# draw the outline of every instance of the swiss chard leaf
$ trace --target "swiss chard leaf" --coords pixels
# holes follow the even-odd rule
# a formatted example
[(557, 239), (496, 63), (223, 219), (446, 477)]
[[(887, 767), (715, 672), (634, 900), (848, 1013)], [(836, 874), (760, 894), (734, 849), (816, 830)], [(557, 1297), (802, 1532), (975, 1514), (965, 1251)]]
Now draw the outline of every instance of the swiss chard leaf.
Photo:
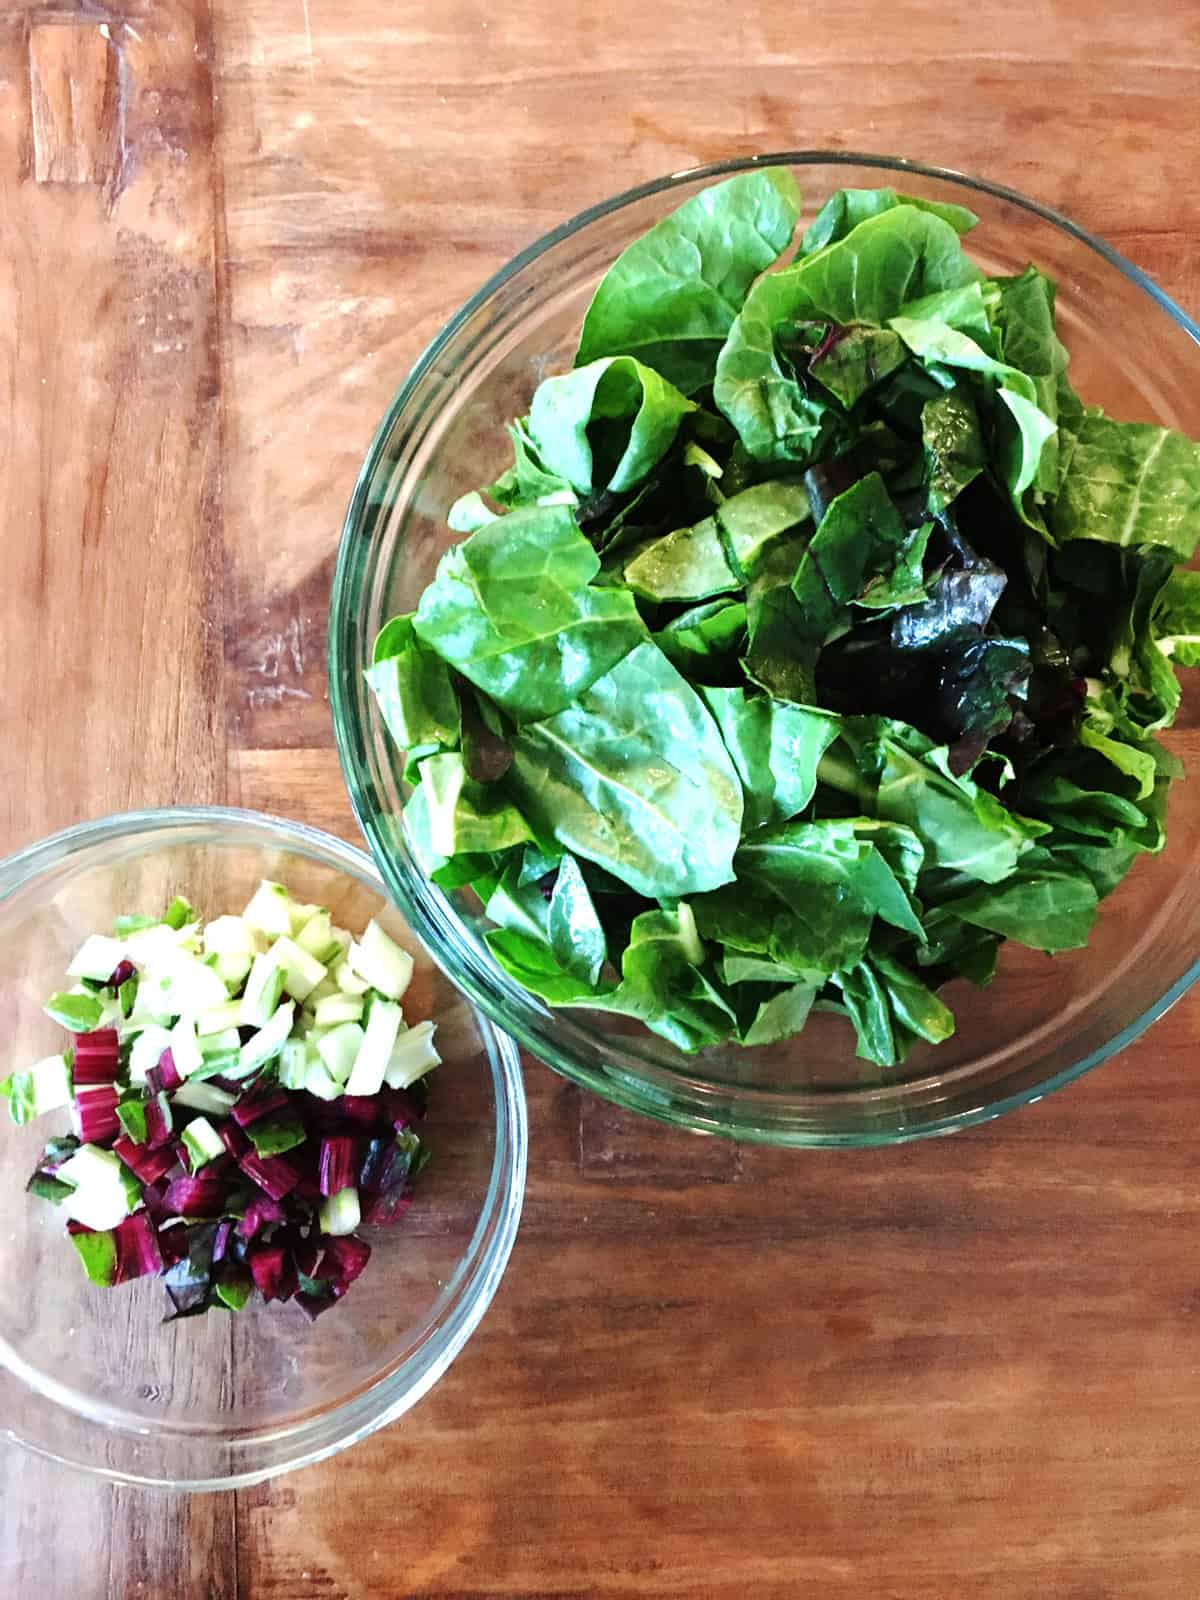
[(928, 212), (903, 204), (866, 218), (846, 236), (780, 272), (762, 277), (751, 291), (718, 359), (714, 390), (715, 403), (730, 420), (750, 454), (760, 460), (814, 459), (817, 445), (836, 422), (781, 363), (775, 347), (779, 329), (812, 320), (838, 325), (883, 324), (916, 297), (969, 283), (980, 275), (963, 253), (954, 227)]
[(548, 911), (548, 932), (551, 948), (562, 967), (568, 972), (593, 986), (597, 983), (607, 955), (606, 936), (586, 881), (575, 859), (567, 852), (560, 863)]
[(746, 590), (748, 648), (743, 663), (747, 677), (774, 697), (810, 705), (816, 701), (816, 666), (820, 643), (792, 589), (793, 579), (808, 544), (808, 537), (792, 537), (775, 544)]
[(694, 525), (676, 529), (643, 547), (624, 567), (623, 580), (633, 592), (653, 601), (698, 601), (739, 590), (742, 579), (730, 564), (715, 516), (711, 516)]
[(820, 975), (850, 968), (862, 958), (875, 916), (903, 919), (905, 926), (918, 926), (904, 890), (871, 839), (860, 837), (852, 820), (789, 824), (749, 839), (737, 853), (738, 884), (697, 898), (693, 903), (700, 934), (743, 953), (761, 954), (799, 974)]
[(867, 958), (886, 990), (892, 1017), (908, 1032), (931, 1043), (938, 1044), (952, 1035), (955, 1028), (953, 1013), (924, 982), (894, 957), (881, 952), (874, 952)]
[(798, 1033), (803, 1029), (819, 990), (819, 982), (797, 982), (768, 998), (756, 1003), (752, 1013), (740, 1032), (740, 1042), (747, 1047), (770, 1044), (784, 1040)]
[[(1058, 424), (1062, 389), (1066, 382), (1067, 352), (1055, 333), (1054, 318), (1055, 284), (1031, 265), (1021, 276), (998, 281), (999, 294), (995, 314), (1004, 362), (1028, 375), (1034, 384), (1038, 408), (1052, 421)], [(1057, 437), (1045, 441), (1034, 486), (1050, 494), (1057, 493), (1059, 461)]]
[[(508, 431), (513, 444), (514, 462), (486, 491), (498, 504), (509, 509), (539, 505), (574, 505), (577, 501), (576, 493), (566, 478), (547, 469), (530, 434), (528, 417), (509, 424)], [(458, 520), (464, 522), (474, 519), (477, 527), (479, 511), (472, 501), (468, 508), (460, 499), (452, 510), (452, 516), (458, 507)], [(464, 528), (456, 531), (475, 531), (474, 527)]]
[(540, 831), (584, 859), (597, 863), (634, 890), (651, 898), (676, 898), (729, 881), (742, 821), (742, 790), (715, 724), (698, 696), (657, 647), (647, 640), (581, 694), (577, 703), (552, 718), (526, 724), (514, 738), (514, 766), (505, 784)]
[(1095, 920), (1098, 897), (1090, 878), (1078, 872), (1071, 874), (1046, 870), (1019, 870), (1004, 881), (979, 888), (970, 894), (947, 902), (946, 908), (958, 919), (1041, 950), (1052, 952), (1085, 946)]
[(929, 510), (937, 513), (943, 511), (985, 468), (987, 459), (977, 411), (969, 391), (961, 384), (927, 402), (920, 414), (927, 472)]
[(907, 361), (907, 352), (898, 335), (891, 330), (864, 326), (842, 329), (811, 359), (809, 371), (848, 410), (865, 394)]
[(416, 636), (411, 615), (393, 618), (381, 631), (375, 643), (373, 665), (364, 672), (393, 741), (415, 761), (424, 755), (457, 746), (461, 735), (460, 707), (445, 663)]
[(751, 486), (725, 498), (714, 512), (715, 521), (728, 550), (731, 563), (744, 582), (752, 581), (780, 536), (808, 521), (811, 514), (809, 495), (801, 481), (780, 479)]
[(790, 819), (807, 807), (815, 792), (817, 767), (822, 755), (838, 735), (838, 718), (815, 708), (796, 705), (739, 688), (703, 687), (699, 691), (715, 720), (741, 782), (744, 798), (743, 833)]
[(644, 912), (633, 920), (629, 943), (622, 958), (622, 982), (615, 995), (605, 1001), (609, 1008), (639, 1017), (652, 1029), (685, 1051), (694, 1051), (731, 1037), (738, 1019), (729, 1004), (696, 963), (696, 937), (687, 908)]
[(671, 621), (659, 632), (653, 635), (654, 640), (680, 672), (694, 681), (703, 675), (706, 665), (714, 661), (724, 662), (741, 648), (747, 630), (747, 607), (742, 601), (716, 600), (689, 609)]
[[(509, 930), (531, 940), (550, 945), (550, 902), (537, 882), (522, 882), (522, 867), (515, 859), (506, 865), (485, 904), (486, 916), (500, 928)], [(583, 978), (590, 988), (595, 980)]]
[(997, 399), (1007, 408), (1015, 433), (1001, 441), (999, 449), (1001, 472), (1017, 509), (1026, 514), (1024, 497), (1037, 481), (1045, 445), (1056, 436), (1056, 423), (1038, 407), (1038, 391), (1032, 379), (1018, 369), (995, 359), (968, 335), (947, 324), (928, 319), (896, 315), (889, 324), (928, 369), (941, 367), (962, 369), (994, 382)]
[(487, 931), (485, 939), (492, 956), (505, 972), (528, 990), (553, 1006), (589, 1006), (603, 1004), (605, 994), (562, 968), (545, 940), (531, 937), (513, 928), (499, 928)]
[(792, 588), (805, 619), (805, 632), (821, 643), (843, 609), (853, 603), (868, 605), (893, 603), (895, 595), (910, 599), (929, 529), (914, 538), (901, 518), (878, 472), (869, 473), (831, 501), (797, 569)]
[(412, 624), (418, 638), (518, 720), (549, 716), (567, 706), (647, 635), (631, 594), (589, 586), (600, 561), (565, 507), (518, 510), (483, 528), (442, 556), (435, 580), (423, 594)]
[(928, 599), (901, 609), (892, 620), (891, 642), (901, 650), (918, 650), (943, 641), (963, 631), (978, 632), (986, 628), (1007, 584), (1006, 572), (1000, 566), (980, 556), (955, 535), (952, 539), (950, 556), (929, 591)]
[(603, 488), (615, 493), (634, 488), (644, 480), (671, 447), (683, 416), (695, 409), (694, 404), (654, 370), (626, 355), (596, 360), (572, 372), (543, 380), (534, 395), (529, 416), (530, 435), (549, 473), (562, 477), (581, 495)]
[(1200, 571), (1175, 571), (1157, 595), (1151, 620), (1154, 644), (1164, 657), (1179, 665), (1189, 667), (1200, 666)]
[(836, 974), (835, 981), (842, 994), (842, 1004), (856, 1031), (858, 1056), (882, 1066), (892, 1066), (902, 1059), (905, 1046), (902, 1038), (898, 1038), (893, 1023), (886, 985), (868, 962), (862, 961), (849, 970)]
[(719, 356), (714, 391), (715, 402), (737, 430), (741, 442), (751, 458), (761, 462), (791, 461), (805, 464), (831, 452), (836, 445), (850, 442), (842, 410), (823, 387), (807, 380), (776, 347), (778, 322), (772, 305), (752, 294), (732, 327)]
[(1200, 533), (1200, 445), (1169, 429), (1149, 424), (1116, 422), (1088, 413), (1080, 419), (1063, 452), (1061, 485), (1048, 515), (1049, 529), (1058, 542), (1088, 538), (1128, 548), (1150, 545), (1162, 546), (1181, 561), (1191, 559)]
[(420, 768), (420, 791), (425, 795), (428, 821), (428, 839), (433, 852), (446, 858), (464, 853), (492, 853), (506, 850), (533, 838), (528, 825), (514, 806), (487, 786), (477, 784), (468, 778), (463, 757), (456, 751), (426, 758)]
[(1009, 812), (997, 799), (967, 776), (957, 776), (949, 770), (947, 754), (910, 727), (863, 717), (848, 723), (864, 771), (877, 782), (876, 805), (879, 817), (909, 826), (924, 841), (929, 865), (950, 869), (985, 883), (998, 883), (1015, 872), (1020, 857), (1049, 826)]
[(800, 255), (809, 256), (844, 237), (865, 220), (902, 205), (930, 212), (948, 224), (959, 234), (966, 233), (976, 225), (978, 217), (967, 209), (954, 204), (929, 201), (903, 194), (887, 187), (876, 189), (846, 189), (837, 191), (824, 202), (802, 239)]
[(743, 174), (699, 192), (624, 250), (602, 280), (586, 313), (574, 364), (581, 366), (603, 356), (634, 355), (688, 395), (711, 383), (720, 347), (754, 279), (774, 262), (790, 241), (799, 213), (800, 197), (791, 173), (777, 168)]

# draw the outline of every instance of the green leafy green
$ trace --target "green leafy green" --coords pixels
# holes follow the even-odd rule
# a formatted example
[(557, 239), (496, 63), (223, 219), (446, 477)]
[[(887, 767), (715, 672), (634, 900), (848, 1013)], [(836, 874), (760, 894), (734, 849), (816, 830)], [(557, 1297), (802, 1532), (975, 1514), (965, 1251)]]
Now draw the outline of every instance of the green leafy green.
[(855, 326), (845, 330), (821, 356), (814, 356), (810, 363), (810, 372), (848, 409), (853, 407), (868, 391), (906, 362), (907, 352), (899, 336), (893, 330), (864, 326)]
[(93, 995), (87, 994), (54, 993), (42, 1008), (49, 1018), (73, 1033), (86, 1033), (98, 1027), (103, 1013), (103, 1003)]
[(654, 641), (683, 674), (701, 678), (705, 665), (715, 659), (721, 661), (739, 648), (746, 635), (748, 609), (743, 601), (716, 600), (689, 609), (673, 619), (659, 632), (653, 635)]
[(559, 867), (548, 911), (548, 931), (551, 948), (564, 969), (591, 985), (596, 983), (606, 958), (606, 936), (586, 881), (575, 858), (565, 853)]
[(373, 665), (364, 673), (393, 741), (414, 760), (435, 751), (455, 748), (461, 737), (461, 712), (445, 663), (416, 636), (411, 615), (392, 618), (376, 640)]
[(766, 1045), (787, 1039), (803, 1029), (819, 990), (819, 985), (814, 982), (799, 982), (756, 1004), (752, 1017), (740, 1032), (740, 1042), (747, 1046)]
[(424, 591), (412, 624), (417, 638), (517, 719), (545, 717), (565, 708), (646, 636), (633, 596), (620, 590), (590, 587), (600, 563), (566, 507), (517, 510), (485, 527), (443, 555), (434, 582)]
[(623, 581), (634, 593), (656, 601), (700, 601), (716, 595), (731, 594), (740, 587), (739, 578), (729, 562), (715, 517), (708, 517), (694, 525), (676, 529), (641, 549), (624, 567)]
[[(534, 996), (641, 1024), (684, 1052), (726, 1045), (774, 1047), (802, 1029), (813, 1009), (847, 1017), (872, 1074), (886, 1073), (954, 1032), (944, 985), (990, 982), (1007, 938), (1052, 955), (1084, 945), (1102, 901), (1143, 856), (1165, 849), (1167, 794), (1182, 766), (1160, 741), (1183, 705), (1177, 667), (1200, 665), (1200, 574), (1182, 570), (1200, 535), (1200, 447), (1152, 423), (1114, 423), (1075, 394), (1056, 320), (1056, 285), (1035, 267), (989, 279), (963, 251), (970, 211), (889, 189), (843, 191), (828, 198), (788, 262), (800, 201), (787, 170), (760, 166), (692, 196), (610, 266), (588, 307), (573, 371), (544, 378), (510, 428), (512, 465), (450, 508), (451, 529), (468, 536), (446, 554), (415, 611), (383, 629), (367, 679), (393, 741), (408, 751), (403, 829), (412, 855), (437, 886), (479, 914), (495, 964)], [(50, 1004), (80, 1028), (128, 1011), (136, 996), (90, 979)]]
[(837, 718), (817, 709), (775, 700), (768, 695), (747, 693), (743, 688), (701, 687), (700, 694), (714, 717), (743, 789), (743, 831), (747, 834), (770, 824), (789, 820), (807, 807), (815, 791), (818, 762), (840, 731)]
[(954, 227), (931, 213), (903, 204), (867, 217), (842, 238), (788, 268), (760, 279), (748, 296), (718, 359), (714, 389), (716, 404), (736, 428), (749, 454), (759, 460), (812, 459), (818, 443), (832, 432), (836, 421), (780, 359), (776, 346), (778, 330), (805, 320), (882, 326), (914, 298), (969, 283), (980, 275), (963, 253)]
[(994, 381), (996, 398), (1007, 408), (1016, 432), (1002, 443), (999, 462), (1006, 483), (1017, 505), (1038, 479), (1044, 448), (1056, 435), (1056, 423), (1039, 408), (1037, 388), (1032, 379), (1023, 372), (992, 357), (969, 336), (948, 324), (928, 319), (899, 316), (891, 318), (890, 327), (899, 334), (911, 352), (919, 358), (927, 370), (955, 367)]
[(579, 494), (602, 488), (621, 493), (641, 483), (674, 442), (682, 416), (695, 409), (694, 404), (652, 369), (628, 356), (602, 358), (565, 375), (544, 380), (534, 395), (529, 418), (530, 436), (549, 472), (563, 477)]
[(928, 500), (930, 511), (941, 512), (986, 469), (987, 458), (977, 411), (970, 393), (964, 386), (957, 385), (953, 389), (927, 401), (921, 412), (921, 427), (927, 467)]
[(860, 837), (852, 820), (790, 824), (749, 838), (736, 855), (737, 884), (697, 897), (693, 904), (700, 933), (734, 950), (762, 955), (800, 974), (827, 974), (850, 967), (862, 958), (875, 916), (919, 931), (911, 903), (884, 857), (869, 838)]
[(421, 788), (427, 798), (429, 838), (434, 851), (447, 857), (463, 853), (498, 852), (529, 840), (532, 836), (524, 818), (514, 806), (468, 778), (461, 753), (448, 752), (427, 758), (420, 766)]
[(1015, 872), (1020, 857), (1048, 827), (1008, 811), (997, 799), (967, 776), (956, 776), (949, 770), (946, 753), (911, 728), (895, 724), (855, 730), (862, 767), (877, 781), (876, 803), (879, 816), (911, 828), (923, 841), (929, 863), (987, 883), (998, 883)]
[(782, 541), (775, 545), (746, 590), (748, 648), (743, 663), (749, 680), (778, 698), (808, 705), (816, 701), (815, 671), (819, 650), (817, 639), (792, 589), (793, 577), (810, 541), (803, 536)]
[(966, 208), (950, 203), (935, 202), (899, 193), (890, 188), (874, 189), (848, 189), (835, 192), (823, 205), (802, 238), (801, 255), (809, 256), (844, 237), (862, 222), (901, 205), (927, 211), (939, 217), (961, 234), (970, 231), (979, 219)]
[(1041, 950), (1056, 951), (1084, 946), (1096, 916), (1097, 894), (1091, 882), (1076, 874), (1020, 870), (1001, 883), (992, 884), (949, 902), (947, 907), (959, 919)]
[(912, 593), (912, 550), (908, 532), (878, 473), (870, 472), (831, 502), (797, 569), (792, 588), (804, 614), (806, 631), (822, 640), (843, 609), (853, 603), (872, 604), (871, 592), (878, 587), (890, 595)]
[(514, 760), (508, 783), (514, 798), (540, 831), (584, 859), (596, 862), (630, 887), (651, 898), (683, 896), (729, 881), (742, 821), (742, 791), (715, 724), (696, 693), (656, 646), (647, 640), (579, 695), (577, 703), (552, 718), (526, 724), (513, 739)]
[(791, 240), (801, 201), (792, 174), (779, 168), (746, 173), (699, 192), (625, 249), (602, 279), (585, 316), (575, 363), (578, 367), (604, 356), (633, 355), (688, 395), (711, 383), (719, 350), (754, 279), (775, 261)]
[(1200, 665), (1200, 572), (1178, 571), (1172, 574), (1157, 596), (1152, 617), (1153, 642), (1162, 655), (1178, 665), (1192, 667)]
[(1093, 539), (1129, 548), (1151, 545), (1162, 546), (1183, 562), (1193, 555), (1200, 532), (1200, 445), (1169, 429), (1148, 424), (1118, 423), (1090, 413), (1080, 420), (1063, 454), (1060, 487), (1047, 521), (1055, 540)]

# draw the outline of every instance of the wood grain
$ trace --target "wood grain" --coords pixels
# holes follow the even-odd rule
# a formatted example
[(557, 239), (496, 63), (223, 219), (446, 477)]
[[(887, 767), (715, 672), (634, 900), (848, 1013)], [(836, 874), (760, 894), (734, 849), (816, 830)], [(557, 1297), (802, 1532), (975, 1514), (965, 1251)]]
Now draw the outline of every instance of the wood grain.
[[(73, 8), (7, 7), (0, 21), (0, 402), (6, 617), (0, 641), (5, 737), (0, 742), (0, 839), (7, 850), (87, 816), (177, 800), (221, 800), (226, 787), (221, 652), (217, 193), (207, 13), (177, 0), (86, 13)], [(173, 1501), (109, 1489), (7, 1449), (0, 1456), (0, 1593), (91, 1596), (178, 1593), (225, 1600), (236, 1593), (235, 1507), (229, 1497)]]
[[(1014, 183), (1110, 237), (1195, 313), (1200, 310), (1200, 11), (1186, 5), (1016, 0), (963, 13), (910, 0), (851, 0), (830, 11), (751, 3), (443, 0), (131, 0), (109, 7), (64, 3), (0, 9), (0, 425), (8, 611), (0, 651), (7, 700), (0, 773), (0, 848), (122, 805), (223, 797), (358, 836), (334, 756), (324, 679), (325, 614), (339, 522), (366, 442), (406, 368), (459, 301), (536, 234), (611, 191), (666, 170), (754, 150), (823, 146), (908, 153)], [(701, 1140), (625, 1117), (529, 1063), (532, 1170), (521, 1238), (491, 1315), (446, 1379), (403, 1424), (331, 1463), (234, 1497), (180, 1503), (98, 1488), (10, 1452), (0, 1457), (0, 1594), (330, 1600), (757, 1596), (809, 1600), (1193, 1600), (1200, 1568), (1200, 1189), (1194, 1160), (1200, 1003), (1191, 999), (1111, 1065), (1039, 1107), (961, 1137), (892, 1151), (789, 1155)]]

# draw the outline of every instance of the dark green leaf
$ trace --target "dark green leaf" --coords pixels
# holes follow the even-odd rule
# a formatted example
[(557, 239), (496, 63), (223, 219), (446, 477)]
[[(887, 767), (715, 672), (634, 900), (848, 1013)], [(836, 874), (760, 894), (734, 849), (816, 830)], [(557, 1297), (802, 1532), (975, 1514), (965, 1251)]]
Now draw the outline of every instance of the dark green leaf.
[(966, 776), (954, 776), (947, 767), (947, 753), (910, 728), (894, 723), (870, 728), (870, 719), (861, 719), (866, 726), (856, 729), (863, 769), (878, 781), (877, 806), (879, 817), (904, 824), (918, 834), (925, 846), (929, 864), (953, 870), (986, 883), (999, 883), (1015, 871), (1020, 857), (1036, 838), (1048, 831), (1048, 825), (1010, 813), (997, 799)]
[(1051, 532), (1058, 541), (1093, 539), (1128, 548), (1149, 545), (1163, 546), (1181, 561), (1192, 557), (1200, 532), (1200, 446), (1172, 430), (1148, 424), (1114, 422), (1095, 414), (1083, 416), (1063, 455), (1061, 487), (1048, 516)]
[(815, 791), (817, 763), (838, 734), (838, 718), (813, 707), (804, 707), (738, 688), (702, 687), (700, 693), (715, 719), (742, 786), (744, 800), (743, 833), (748, 833), (770, 824), (789, 820), (808, 805)]
[(677, 529), (643, 547), (624, 567), (623, 581), (635, 593), (655, 601), (700, 601), (715, 595), (729, 594), (741, 587), (742, 580), (730, 565), (716, 518), (711, 516), (694, 525)]
[(601, 282), (585, 317), (576, 359), (577, 367), (602, 356), (635, 355), (688, 394), (711, 383), (719, 349), (754, 279), (773, 262), (789, 243), (799, 212), (799, 195), (790, 172), (776, 168), (743, 174), (699, 192), (623, 251)]
[[(655, 371), (626, 355), (596, 360), (572, 372), (544, 380), (535, 392), (530, 411), (529, 432), (549, 472), (566, 479), (579, 494), (589, 494), (596, 488), (619, 492), (638, 486), (673, 444), (682, 416), (695, 409), (694, 404)], [(607, 436), (603, 462), (597, 463), (595, 425), (606, 422), (614, 424)]]
[(955, 204), (935, 202), (899, 193), (890, 188), (875, 189), (846, 189), (834, 192), (823, 204), (801, 240), (800, 255), (809, 256), (844, 237), (862, 222), (901, 205), (928, 211), (939, 217), (960, 234), (968, 232), (978, 221), (977, 215)]
[(1200, 666), (1200, 571), (1175, 571), (1158, 594), (1154, 608), (1152, 622), (1153, 638), (1158, 649), (1171, 663), (1186, 667)]
[(904, 890), (871, 839), (859, 837), (853, 820), (790, 824), (746, 841), (736, 857), (738, 884), (696, 898), (693, 906), (701, 935), (747, 954), (760, 954), (798, 974), (822, 975), (851, 967), (862, 958), (875, 914), (920, 930)]
[(861, 397), (907, 361), (907, 351), (899, 336), (892, 330), (863, 326), (844, 329), (822, 354), (813, 356), (809, 371), (847, 409), (852, 408)]
[(1002, 883), (994, 884), (948, 903), (947, 908), (959, 919), (1038, 949), (1051, 952), (1082, 947), (1086, 942), (1096, 916), (1097, 894), (1089, 878), (1077, 873), (1019, 870)]
[(549, 906), (548, 925), (549, 942), (554, 955), (563, 968), (591, 986), (597, 983), (607, 955), (606, 937), (587, 884), (576, 860), (568, 853), (562, 857)]
[(740, 1042), (747, 1047), (775, 1043), (792, 1037), (803, 1029), (819, 989), (819, 983), (796, 983), (758, 1004), (750, 1021), (741, 1031)]
[(721, 660), (737, 652), (745, 638), (747, 626), (747, 609), (744, 603), (725, 600), (716, 600), (690, 608), (653, 635), (654, 641), (685, 676), (694, 679), (706, 663), (714, 659)]
[(893, 1026), (887, 991), (880, 978), (868, 963), (862, 962), (848, 971), (838, 973), (834, 980), (842, 992), (843, 1003), (857, 1034), (857, 1055), (884, 1067), (896, 1064), (902, 1055)]
[(749, 678), (773, 696), (801, 704), (816, 703), (815, 673), (819, 644), (791, 587), (794, 576), (808, 544), (808, 537), (798, 536), (777, 543), (746, 590), (748, 649), (743, 665)]
[[(509, 425), (508, 431), (513, 443), (514, 464), (486, 490), (497, 503), (507, 508), (526, 507), (540, 505), (575, 505), (578, 497), (566, 478), (547, 470), (529, 433), (529, 418), (523, 418)], [(452, 520), (457, 508), (463, 507), (458, 519), (464, 522), (479, 516), (471, 496), (466, 496), (471, 506), (465, 507), (461, 499), (451, 511)], [(477, 531), (463, 528), (456, 531)]]
[(435, 580), (423, 593), (413, 624), (418, 638), (519, 720), (547, 716), (566, 707), (646, 635), (631, 594), (588, 586), (599, 569), (599, 559), (578, 529), (569, 510), (562, 507), (516, 511), (477, 532), (442, 557)]
[(416, 636), (411, 615), (392, 618), (376, 639), (373, 665), (364, 672), (393, 741), (412, 758), (457, 746), (461, 733), (460, 709), (445, 662)]
[(882, 952), (874, 952), (867, 958), (886, 989), (892, 1018), (910, 1033), (935, 1044), (951, 1036), (955, 1029), (953, 1014), (929, 987), (898, 960)]
[(914, 542), (878, 473), (870, 472), (832, 500), (797, 569), (792, 588), (805, 619), (805, 633), (821, 643), (843, 609), (854, 602), (869, 605), (886, 595), (911, 595), (914, 555), (923, 551), (928, 529)]
[(921, 415), (922, 433), (927, 466), (929, 505), (931, 511), (940, 512), (985, 469), (986, 456), (976, 408), (968, 390), (963, 386), (958, 386), (926, 402)]
[(525, 725), (516, 736), (509, 787), (534, 825), (578, 856), (597, 863), (633, 889), (651, 898), (684, 896), (729, 881), (742, 818), (742, 791), (715, 724), (696, 694), (657, 647), (648, 642), (638, 646), (579, 697), (578, 704), (550, 719)]
[(425, 796), (429, 845), (436, 855), (450, 857), (466, 852), (495, 853), (530, 840), (532, 835), (527, 823), (515, 807), (502, 796), (468, 779), (462, 756), (457, 751), (427, 758), (420, 766), (421, 782), (419, 791)]

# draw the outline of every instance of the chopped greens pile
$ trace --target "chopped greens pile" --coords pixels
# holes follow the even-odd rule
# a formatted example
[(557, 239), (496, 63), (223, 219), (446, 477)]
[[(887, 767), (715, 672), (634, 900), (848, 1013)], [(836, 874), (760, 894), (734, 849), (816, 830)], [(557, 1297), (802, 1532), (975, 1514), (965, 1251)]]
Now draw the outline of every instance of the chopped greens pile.
[(74, 986), (47, 1001), (46, 1013), (74, 1035), (70, 1047), (0, 1081), (0, 1090), (16, 1123), (70, 1107), (76, 1131), (47, 1142), (28, 1190), (58, 1208), (90, 1280), (106, 1286), (160, 1274), (176, 1318), (218, 1307), (241, 1310), (256, 1289), (264, 1300), (294, 1301), (312, 1319), (337, 1303), (368, 1264), (372, 1249), (355, 1231), (362, 1225), (396, 1223), (409, 1207), (412, 1183), (429, 1153), (413, 1125), (424, 1115), (424, 1075), (439, 1062), (430, 1021), (407, 1026), (399, 1003), (411, 979), (413, 960), (372, 920), (356, 941), (323, 908), (294, 901), (284, 886), (264, 880), (241, 915), (224, 915), (202, 925), (188, 901), (178, 896), (161, 918), (121, 917), (110, 935), (88, 936), (67, 970)]
[(683, 1049), (778, 1042), (800, 1030), (814, 1005), (848, 1016), (865, 1059), (892, 1067), (917, 1040), (944, 1041), (955, 1022), (938, 990), (954, 977), (987, 984), (1005, 938), (1051, 953), (1085, 945), (1098, 907), (1141, 853), (1162, 849), (1166, 790), (1180, 768), (1154, 737), (1171, 723), (1181, 695), (1173, 667), (1200, 663), (1200, 574), (1181, 570), (1200, 536), (1200, 447), (1163, 427), (1113, 421), (1075, 395), (1055, 327), (1055, 285), (1037, 269), (987, 280), (962, 249), (973, 214), (883, 189), (834, 193), (784, 265), (801, 205), (790, 174), (764, 167), (698, 193), (623, 252), (599, 285), (584, 320), (574, 370), (545, 379), (511, 430), (513, 465), (451, 508), (450, 527), (470, 536), (446, 553), (416, 610), (382, 629), (367, 677), (415, 787), (403, 818), (420, 863), (445, 890), (474, 890), (493, 926), (486, 939), (500, 967), (546, 1002), (629, 1014)]

